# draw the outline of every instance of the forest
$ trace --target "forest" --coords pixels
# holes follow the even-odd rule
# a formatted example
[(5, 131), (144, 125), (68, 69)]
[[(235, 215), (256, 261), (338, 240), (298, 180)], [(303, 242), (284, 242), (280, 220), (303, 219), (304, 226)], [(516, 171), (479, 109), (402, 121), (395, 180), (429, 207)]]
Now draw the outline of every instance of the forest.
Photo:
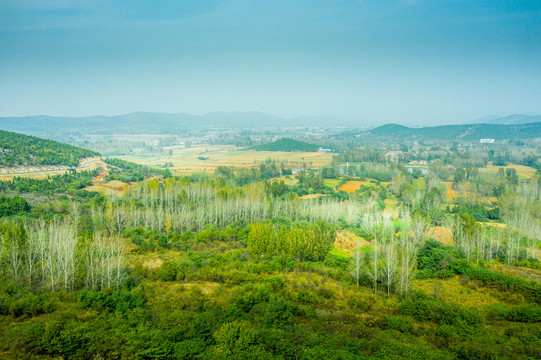
[[(375, 144), (363, 139), (342, 139), (351, 149), (334, 155), (333, 161), (323, 168), (290, 169), (287, 164), (269, 160), (249, 168), (219, 167), (213, 172), (196, 172), (182, 176), (165, 169), (152, 168), (112, 158), (105, 160), (109, 169), (107, 180), (122, 180), (130, 185), (120, 194), (106, 194), (84, 190), (99, 171), (72, 173), (40, 180), (17, 178), (0, 184), (0, 357), (8, 359), (382, 359), (530, 359), (541, 358), (541, 265), (539, 261), (541, 225), (541, 181), (538, 148), (512, 144), (490, 148), (468, 143), (458, 145), (452, 142)], [(426, 172), (414, 162), (427, 158)], [(506, 166), (494, 166), (495, 158), (507, 162)]]
[(81, 158), (97, 156), (99, 154), (95, 152), (81, 148), (53, 141), (2, 130), (0, 130), (0, 166), (29, 165), (55, 165), (78, 166)]

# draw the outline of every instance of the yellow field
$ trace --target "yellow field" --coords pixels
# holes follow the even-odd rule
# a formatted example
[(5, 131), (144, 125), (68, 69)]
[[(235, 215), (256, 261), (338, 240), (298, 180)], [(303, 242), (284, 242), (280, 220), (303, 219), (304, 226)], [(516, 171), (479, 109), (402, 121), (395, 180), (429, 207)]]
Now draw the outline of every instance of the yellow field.
[(84, 188), (83, 190), (91, 191), (95, 191), (103, 193), (105, 195), (111, 195), (113, 194), (118, 195), (122, 195), (124, 192), (130, 185), (118, 180), (113, 180), (106, 183), (95, 184), (95, 185)]
[(525, 179), (529, 179), (533, 178), (536, 172), (536, 169), (526, 166), (515, 164), (510, 163), (506, 166), (494, 166), (492, 162), (488, 162), (490, 163), (484, 168), (479, 168), (479, 172), (490, 173), (497, 173), (500, 168), (506, 169), (511, 168), (515, 169), (520, 178)]
[[(165, 148), (166, 152), (162, 155), (150, 156), (139, 155), (118, 156), (118, 158), (144, 165), (159, 166), (169, 162), (173, 164), (172, 171), (182, 174), (187, 174), (197, 171), (214, 171), (216, 167), (221, 166), (248, 167), (259, 167), (259, 163), (269, 158), (281, 162), (285, 162), (287, 168), (295, 168), (304, 163), (310, 168), (319, 167), (328, 163), (332, 158), (332, 154), (328, 153), (314, 152), (285, 152), (263, 151), (246, 150), (232, 145), (200, 145), (190, 148), (186, 148), (183, 146), (174, 146)], [(168, 155), (170, 149), (173, 155)]]
[(372, 184), (372, 183), (365, 181), (348, 181), (337, 189), (340, 191), (344, 191), (349, 193), (353, 193), (357, 191), (360, 187), (364, 185), (368, 185)]

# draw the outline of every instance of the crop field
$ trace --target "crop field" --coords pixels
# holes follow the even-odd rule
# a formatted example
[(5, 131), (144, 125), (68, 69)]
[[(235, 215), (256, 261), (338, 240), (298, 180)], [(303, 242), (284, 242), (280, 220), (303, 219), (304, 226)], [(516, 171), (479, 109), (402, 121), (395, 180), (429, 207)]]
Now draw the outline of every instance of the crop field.
[(348, 181), (337, 189), (340, 191), (344, 191), (349, 193), (353, 193), (360, 189), (361, 186), (366, 185), (370, 185), (373, 183), (366, 181)]
[(480, 173), (497, 173), (500, 168), (506, 169), (511, 168), (515, 169), (520, 179), (529, 179), (533, 178), (536, 172), (536, 169), (527, 166), (516, 164), (509, 163), (507, 166), (494, 166), (491, 161), (485, 168), (479, 168)]
[(155, 166), (162, 166), (167, 163), (171, 163), (174, 165), (170, 169), (175, 172), (181, 174), (188, 174), (198, 171), (213, 171), (219, 166), (250, 167), (258, 167), (260, 162), (270, 159), (280, 162), (285, 162), (287, 168), (295, 168), (300, 166), (304, 163), (309, 168), (319, 167), (328, 163), (332, 158), (332, 154), (328, 153), (312, 152), (287, 152), (265, 151), (246, 150), (232, 145), (199, 145), (191, 148), (186, 148), (183, 146), (174, 146), (165, 148), (163, 155), (154, 155), (150, 156), (140, 155), (132, 155), (118, 156), (120, 159), (133, 162), (144, 165)]

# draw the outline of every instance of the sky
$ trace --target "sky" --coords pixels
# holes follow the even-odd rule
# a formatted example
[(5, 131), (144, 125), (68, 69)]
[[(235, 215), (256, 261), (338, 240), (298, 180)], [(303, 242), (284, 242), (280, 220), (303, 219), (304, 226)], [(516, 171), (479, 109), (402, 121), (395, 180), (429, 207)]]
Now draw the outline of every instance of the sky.
[(213, 0), (115, 0), (0, 0), (0, 116), (21, 116), (42, 114), (58, 116), (113, 115), (138, 111), (183, 112), (202, 115), (214, 111), (258, 111), (290, 118), (302, 116), (329, 116), (370, 123), (390, 122), (414, 125), (462, 123), (486, 116), (541, 112), (541, 0), (350, 0), (305, 1)]

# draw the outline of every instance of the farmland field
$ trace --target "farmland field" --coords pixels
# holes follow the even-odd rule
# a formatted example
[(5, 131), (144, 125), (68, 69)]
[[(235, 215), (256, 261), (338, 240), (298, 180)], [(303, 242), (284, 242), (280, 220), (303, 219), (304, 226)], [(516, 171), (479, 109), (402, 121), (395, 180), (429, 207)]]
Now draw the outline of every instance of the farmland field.
[(372, 184), (372, 183), (365, 181), (347, 181), (346, 183), (341, 186), (338, 190), (343, 191), (350, 193), (357, 191), (360, 187), (364, 185), (368, 185)]
[(328, 153), (314, 152), (285, 152), (265, 151), (245, 150), (232, 145), (199, 145), (191, 148), (186, 148), (183, 146), (174, 146), (165, 148), (166, 152), (162, 155), (154, 155), (150, 156), (138, 155), (132, 155), (118, 156), (120, 159), (133, 162), (144, 165), (157, 166), (162, 166), (166, 163), (171, 163), (174, 165), (170, 169), (175, 172), (181, 174), (187, 174), (197, 171), (212, 171), (219, 166), (252, 167), (258, 167), (260, 162), (270, 159), (286, 163), (286, 167), (295, 168), (300, 166), (304, 163), (309, 168), (319, 167), (328, 163), (332, 158), (332, 154)]
[(491, 161), (485, 168), (479, 168), (480, 173), (497, 173), (500, 168), (506, 169), (511, 168), (515, 169), (517, 173), (521, 179), (532, 179), (536, 172), (534, 168), (527, 166), (516, 164), (509, 163), (507, 166), (494, 166)]

